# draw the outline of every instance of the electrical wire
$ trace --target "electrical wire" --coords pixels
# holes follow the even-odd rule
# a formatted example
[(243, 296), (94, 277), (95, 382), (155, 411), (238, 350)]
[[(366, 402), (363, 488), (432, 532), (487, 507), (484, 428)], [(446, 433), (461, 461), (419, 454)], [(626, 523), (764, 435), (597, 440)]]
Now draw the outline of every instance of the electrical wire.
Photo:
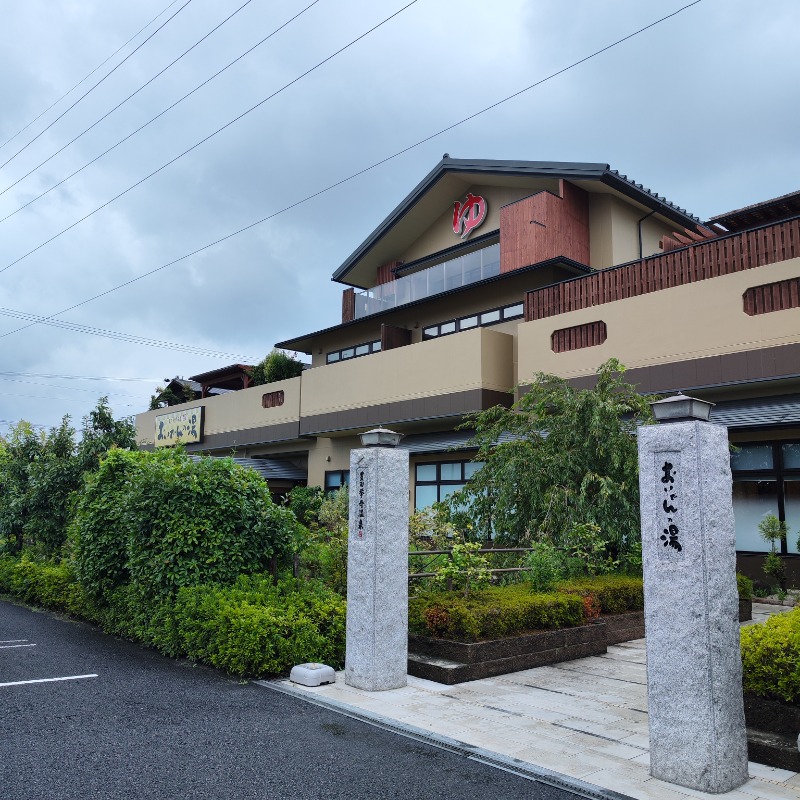
[[(66, 386), (61, 384), (45, 383), (36, 381), (32, 381), (16, 378), (0, 378), (8, 383), (20, 384), (50, 388), (61, 390), (97, 394), (97, 388), (86, 388), (74, 386)], [(107, 392), (109, 396), (132, 398), (138, 398), (141, 394), (135, 394), (115, 392)]]
[[(25, 174), (12, 183), (0, 192), (1, 196), (42, 167), (68, 147), (78, 140), (148, 86), (209, 37), (252, 2), (254, 0), (245, 0), (245, 2), (218, 24), (177, 57), (169, 64), (162, 69), (115, 106), (73, 138)], [(90, 164), (97, 160), (112, 150), (121, 143), (126, 140), (158, 118), (159, 117), (155, 117), (144, 125), (88, 163)], [(53, 189), (59, 186), (85, 168), (88, 164), (78, 170), (25, 205), (23, 208), (46, 194)], [(174, 103), (170, 108), (178, 104)], [(13, 216), (14, 212), (8, 216)], [(189, 95), (185, 95), (183, 99)], [(161, 112), (160, 116), (165, 112)], [(315, 0), (315, 3), (320, 1)]]
[(26, 130), (34, 123), (70, 94), (116, 55), (136, 38), (174, 5), (179, 1), (177, 0), (172, 0), (172, 2), (138, 31), (102, 62), (46, 108), (22, 128), (3, 142), (0, 146), (0, 150)]
[(498, 101), (358, 171), (266, 216), (162, 265), (95, 295), (52, 314), (42, 317), (37, 321), (0, 335), (0, 338), (4, 338), (69, 312), (135, 283), (243, 233), (257, 226), (355, 179), (445, 133), (537, 87), (619, 45), (694, 6), (699, 4), (703, 0), (694, 1), (573, 63)]
[(193, 1), (191, 0), (185, 0), (184, 4), (142, 42), (89, 89), (82, 95), (70, 106), (30, 140), (12, 156), (2, 164), (0, 164), (0, 170), (6, 166), (51, 128), (118, 69), (183, 10)]
[(160, 382), (162, 379), (153, 378), (118, 377), (100, 376), (87, 376), (60, 374), (32, 373), (12, 371), (0, 371), (0, 380), (9, 376), (16, 377), (27, 377), (51, 379), (80, 380), (111, 382), (143, 382), (147, 383)]
[[(200, 84), (139, 127), (72, 173), (0, 220), (0, 224), (34, 203), (99, 160), (174, 108), (260, 46), (319, 2), (321, 0), (314, 0), (311, 3), (287, 21)], [(0, 196), (17, 184), (18, 181), (0, 192)], [(27, 175), (18, 180), (22, 181)]]
[(156, 339), (90, 326), (83, 325), (63, 320), (53, 320), (37, 315), (10, 309), (0, 308), (0, 315), (20, 319), (29, 320), (70, 331), (94, 335), (135, 344), (150, 346), (168, 350), (174, 350), (195, 355), (210, 356), (247, 361), (256, 359), (236, 353), (218, 351), (213, 349)]
[(416, 4), (420, 0), (412, 0), (404, 6), (379, 23), (357, 37), (341, 48), (257, 103), (161, 166), (98, 207), (37, 246), (0, 269), (0, 274), (44, 247), (156, 175), (223, 131), (242, 119), (264, 104), (360, 41), (370, 34), (390, 21), (408, 8)]

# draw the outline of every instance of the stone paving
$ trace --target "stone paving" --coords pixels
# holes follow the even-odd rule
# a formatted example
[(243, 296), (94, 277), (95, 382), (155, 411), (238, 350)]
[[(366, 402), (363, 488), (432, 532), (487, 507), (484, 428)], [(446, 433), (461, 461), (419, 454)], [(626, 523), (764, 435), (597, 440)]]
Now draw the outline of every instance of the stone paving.
[[(337, 675), (337, 684), (313, 688), (291, 686), (295, 694), (311, 693), (316, 701), (333, 701), (369, 716), (384, 718), (508, 757), (641, 800), (684, 800), (688, 797), (716, 797), (731, 800), (800, 800), (800, 774), (749, 762), (749, 782), (734, 791), (714, 796), (664, 782), (650, 777), (645, 655), (644, 639), (609, 646), (607, 654), (452, 686), (410, 677), (405, 688), (379, 692), (366, 692), (345, 686), (343, 672)], [(771, 614), (788, 609), (754, 603), (753, 622), (763, 621)]]

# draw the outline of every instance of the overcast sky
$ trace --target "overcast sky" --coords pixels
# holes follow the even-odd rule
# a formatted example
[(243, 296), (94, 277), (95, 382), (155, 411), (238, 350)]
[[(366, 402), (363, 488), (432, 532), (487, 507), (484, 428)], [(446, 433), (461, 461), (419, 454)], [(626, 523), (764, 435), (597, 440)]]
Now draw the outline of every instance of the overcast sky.
[[(0, 225), (0, 435), (19, 418), (50, 427), (68, 413), (78, 425), (100, 394), (108, 394), (116, 417), (145, 410), (154, 387), (166, 376), (186, 376), (266, 354), (274, 343), (339, 322), (341, 288), (329, 276), (447, 151), (452, 157), (603, 162), (702, 218), (800, 189), (798, 67), (800, 18), (795, 0), (704, 0), (601, 55), (325, 194), (310, 200), (214, 247), (53, 319), (218, 353), (201, 354), (111, 339), (42, 324), (13, 332), (29, 323), (8, 314), (51, 316), (292, 205), (685, 6), (672, 0), (418, 0), (392, 20), (171, 165), (31, 255), (27, 254), (405, 6), (404, 0), (319, 0), (281, 31), (153, 124)], [(8, 188), (104, 115), (242, 5), (240, 0), (141, 0), (5, 0), (0, 28), (0, 144), (0, 188), (0, 218), (7, 217), (152, 118), (309, 5), (312, 0), (254, 0), (136, 96), (15, 186)], [(159, 15), (157, 19), (73, 91), (16, 137), (18, 132)], [(177, 11), (170, 21), (72, 109), (67, 109)]]

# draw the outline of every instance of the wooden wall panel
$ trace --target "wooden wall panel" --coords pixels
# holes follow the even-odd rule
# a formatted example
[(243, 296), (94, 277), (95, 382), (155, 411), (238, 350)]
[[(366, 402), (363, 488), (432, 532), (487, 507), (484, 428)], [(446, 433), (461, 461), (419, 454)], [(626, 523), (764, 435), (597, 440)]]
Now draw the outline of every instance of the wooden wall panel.
[(749, 288), (743, 295), (743, 306), (745, 313), (752, 316), (777, 311), (800, 307), (800, 277)]
[(607, 327), (605, 321), (596, 321), (554, 331), (551, 337), (551, 346), (554, 352), (559, 353), (603, 344), (607, 338)]
[(583, 277), (528, 292), (525, 297), (525, 320), (530, 321), (719, 276), (800, 257), (800, 218), (757, 229), (719, 238), (653, 256), (628, 264), (599, 271)]
[(352, 287), (343, 290), (342, 303), (342, 323), (351, 322), (355, 317), (355, 292)]
[(583, 190), (563, 180), (560, 183), (561, 196), (543, 191), (505, 207), (500, 211), (501, 273), (505, 273), (560, 256), (567, 257), (584, 264), (589, 263), (589, 225), (588, 194)]

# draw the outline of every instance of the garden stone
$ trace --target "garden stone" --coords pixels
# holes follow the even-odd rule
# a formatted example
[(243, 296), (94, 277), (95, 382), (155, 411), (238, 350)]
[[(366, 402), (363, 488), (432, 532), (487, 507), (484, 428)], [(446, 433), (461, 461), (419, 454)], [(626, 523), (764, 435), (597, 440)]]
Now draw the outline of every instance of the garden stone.
[(732, 790), (748, 781), (746, 732), (743, 706), (731, 480), (727, 428), (693, 420), (641, 427), (638, 431), (651, 771), (653, 777), (701, 791), (718, 793)]
[(349, 501), (348, 568), (345, 677), (346, 685), (370, 691), (385, 690), (403, 687), (407, 682), (408, 636), (408, 559), (409, 463), (408, 450), (386, 447), (371, 447), (351, 451)]

